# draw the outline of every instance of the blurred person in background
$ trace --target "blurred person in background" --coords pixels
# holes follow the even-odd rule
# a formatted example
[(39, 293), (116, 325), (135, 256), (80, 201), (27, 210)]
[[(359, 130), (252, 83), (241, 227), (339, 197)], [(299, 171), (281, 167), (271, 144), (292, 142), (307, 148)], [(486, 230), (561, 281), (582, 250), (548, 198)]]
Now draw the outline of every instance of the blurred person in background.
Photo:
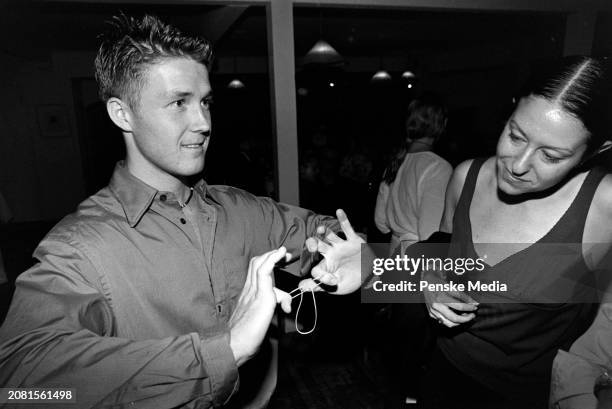
[(445, 132), (447, 121), (447, 110), (430, 95), (411, 101), (406, 112), (406, 136), (393, 154), (393, 158), (383, 173), (383, 179), (379, 187), (375, 210), (375, 224), (382, 233), (391, 233), (390, 254), (401, 244), (403, 249), (412, 244), (425, 239), (438, 230), (444, 207), (444, 200), (446, 188), (452, 173), (452, 166), (444, 159), (433, 152), (434, 145)]

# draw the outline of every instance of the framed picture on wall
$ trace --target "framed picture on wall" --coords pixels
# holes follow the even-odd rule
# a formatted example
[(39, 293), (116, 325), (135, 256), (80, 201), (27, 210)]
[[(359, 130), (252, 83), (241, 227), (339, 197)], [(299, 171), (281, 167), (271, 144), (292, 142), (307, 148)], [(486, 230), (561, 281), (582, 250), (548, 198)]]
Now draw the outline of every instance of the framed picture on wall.
[(40, 105), (36, 107), (37, 113), (37, 120), (41, 136), (45, 138), (58, 138), (70, 136), (70, 129), (67, 110), (64, 105)]

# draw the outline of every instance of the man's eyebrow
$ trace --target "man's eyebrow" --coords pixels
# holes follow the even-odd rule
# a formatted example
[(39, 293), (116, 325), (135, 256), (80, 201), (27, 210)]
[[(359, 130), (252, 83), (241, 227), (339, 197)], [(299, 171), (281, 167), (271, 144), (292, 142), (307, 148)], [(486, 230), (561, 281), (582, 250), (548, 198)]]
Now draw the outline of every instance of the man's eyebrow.
[(182, 98), (189, 97), (193, 95), (193, 93), (188, 91), (174, 90), (172, 90), (165, 94), (169, 97), (176, 98), (174, 97)]
[[(574, 150), (571, 149), (552, 146), (543, 146), (543, 148), (557, 151), (558, 152), (563, 154), (570, 155), (574, 154)], [(526, 132), (521, 129), (517, 122), (512, 119), (511, 118), (510, 123), (510, 124), (520, 133), (524, 136), (529, 136)]]

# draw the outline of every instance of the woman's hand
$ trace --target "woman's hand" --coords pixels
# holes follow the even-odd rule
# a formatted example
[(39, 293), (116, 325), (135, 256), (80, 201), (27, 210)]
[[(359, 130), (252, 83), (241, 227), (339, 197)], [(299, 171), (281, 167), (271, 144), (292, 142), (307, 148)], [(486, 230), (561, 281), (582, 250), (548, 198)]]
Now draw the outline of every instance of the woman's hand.
[(424, 296), (429, 316), (437, 321), (442, 325), (451, 328), (468, 322), (475, 318), (475, 313), (478, 307), (478, 303), (466, 293), (455, 291), (450, 291), (446, 292), (440, 291), (432, 291), (424, 290)]

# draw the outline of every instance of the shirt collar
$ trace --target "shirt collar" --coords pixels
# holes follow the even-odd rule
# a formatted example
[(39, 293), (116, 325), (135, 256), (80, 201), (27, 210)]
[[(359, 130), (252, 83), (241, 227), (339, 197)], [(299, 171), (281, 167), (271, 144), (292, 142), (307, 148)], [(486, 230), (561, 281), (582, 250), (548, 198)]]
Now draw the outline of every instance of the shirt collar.
[(217, 204), (220, 205), (220, 202), (212, 195), (212, 191), (211, 190), (207, 184), (204, 179), (200, 179), (194, 186), (194, 190), (199, 194), (201, 198), (205, 201), (208, 199)]
[[(131, 227), (135, 227), (152, 204), (159, 192), (158, 190), (144, 182), (130, 173), (124, 161), (119, 161), (116, 165), (109, 186), (111, 190), (116, 196), (122, 207), (127, 220)], [(210, 195), (206, 182), (201, 178), (194, 186), (194, 190), (203, 198), (208, 197), (214, 200)]]
[(148, 185), (130, 173), (124, 161), (119, 161), (116, 165), (109, 186), (111, 190), (117, 198), (122, 207), (130, 227), (134, 227), (141, 219), (144, 214), (150, 207), (158, 191), (154, 188)]

